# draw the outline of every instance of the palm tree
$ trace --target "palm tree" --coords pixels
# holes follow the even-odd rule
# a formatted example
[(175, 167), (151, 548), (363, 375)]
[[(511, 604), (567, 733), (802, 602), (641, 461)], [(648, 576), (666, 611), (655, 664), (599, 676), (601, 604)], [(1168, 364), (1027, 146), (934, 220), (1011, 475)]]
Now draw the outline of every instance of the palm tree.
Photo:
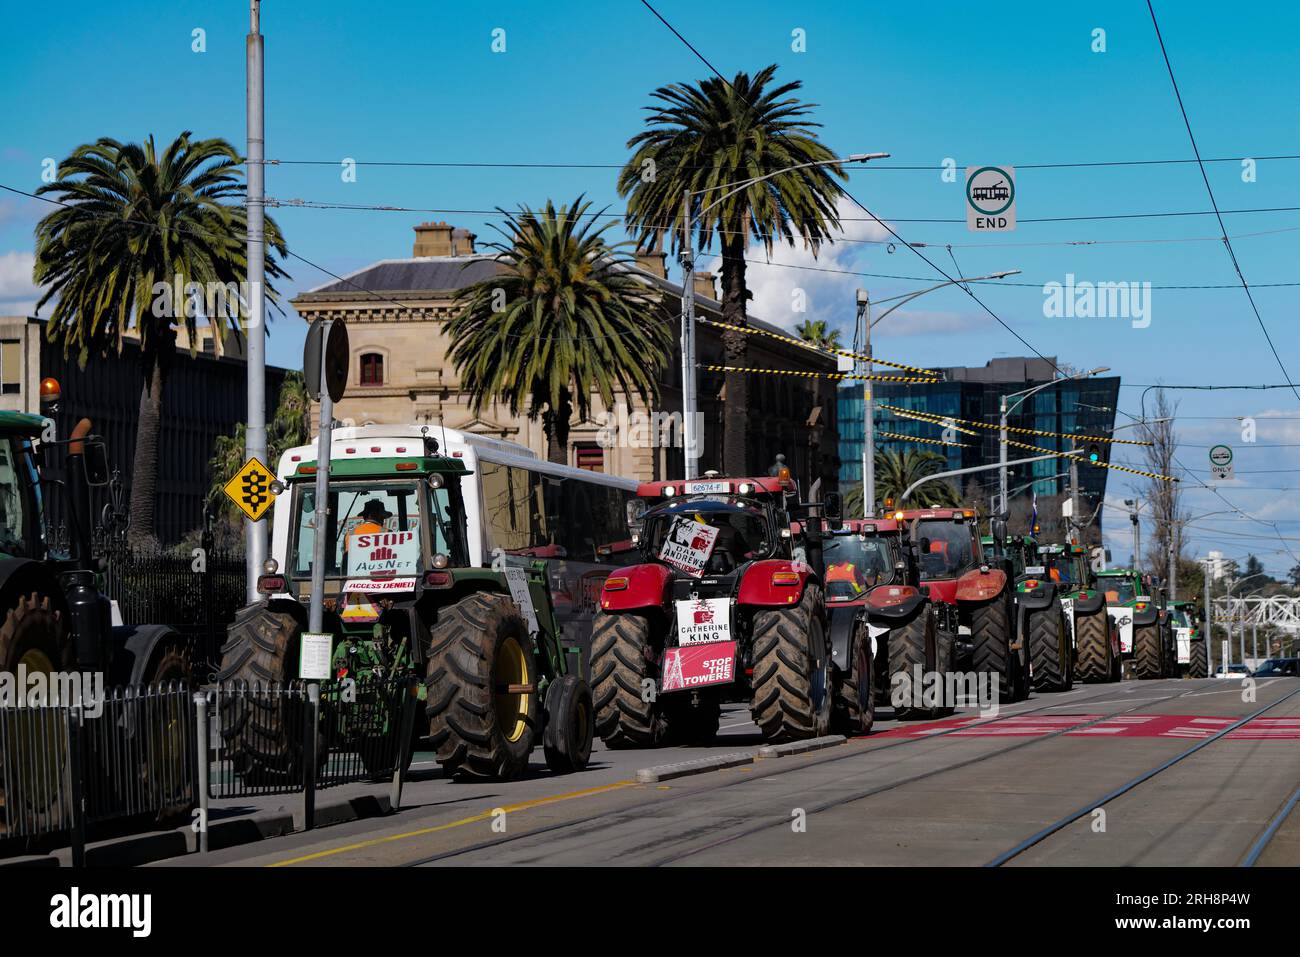
[(575, 409), (580, 419), (588, 419), (593, 390), (610, 409), (617, 393), (649, 403), (658, 396), (658, 374), (671, 357), (672, 328), (629, 267), (630, 258), (618, 250), (629, 243), (610, 245), (602, 236), (615, 222), (598, 227), (583, 196), (557, 209), (550, 199), (539, 213), (523, 205), (517, 214), (499, 210), (506, 218), (506, 228), (498, 229), (508, 242), (487, 244), (504, 268), (501, 273), (465, 287), (457, 295), (458, 310), (445, 329), (453, 344), (449, 355), (476, 414), (489, 400), (505, 402), (512, 415), (526, 414), (532, 421), (541, 416), (547, 436), (549, 461), (567, 464), (570, 422)]
[(840, 349), (840, 329), (830, 330), (825, 320), (807, 320), (796, 325), (795, 331), (802, 340), (821, 349)]
[[(276, 409), (267, 429), (268, 465), (274, 470), (280, 458), (287, 449), (307, 444), (310, 437), (310, 400), (302, 372), (293, 371), (286, 374), (279, 393)], [(212, 455), (208, 462), (211, 479), (209, 499), (216, 502), (221, 513), (232, 519), (241, 514), (232, 500), (220, 492), (239, 470), (245, 461), (246, 428), (243, 422), (237, 424), (231, 436), (218, 436), (214, 443)]]
[[(962, 501), (955, 488), (946, 481), (940, 480), (920, 485), (905, 502), (900, 502), (902, 493), (918, 479), (944, 470), (948, 460), (941, 454), (931, 450), (908, 449), (900, 453), (889, 450), (877, 450), (875, 464), (875, 489), (877, 498), (882, 501), (890, 499), (904, 507), (961, 507)], [(862, 504), (863, 497), (861, 483), (856, 483), (844, 493), (845, 515), (863, 517)]]
[[(76, 148), (59, 166), (56, 180), (39, 188), (38, 194), (52, 194), (60, 206), (37, 224), (34, 281), (46, 289), (36, 309), (56, 299), (47, 329), (49, 340), (62, 343), (66, 355), (75, 349), (83, 368), (91, 356), (104, 357), (113, 348), (120, 356), (125, 336), (138, 337), (143, 378), (130, 500), (130, 540), (137, 545), (153, 538), (159, 438), (163, 416), (164, 387), (175, 356), (177, 325), (184, 322), (192, 352), (197, 348), (196, 320), (201, 313), (214, 325), (242, 331), (239, 296), (195, 306), (191, 289), (239, 289), (239, 281), (246, 278), (246, 209), (239, 203), (243, 190), (238, 152), (223, 139), (193, 140), (186, 130), (159, 156), (152, 135), (139, 145), (106, 138)], [(283, 256), (288, 252), (276, 224), (266, 218), (267, 278), (285, 277), (270, 252)], [(275, 289), (267, 285), (267, 298), (276, 305)], [(172, 289), (181, 289), (181, 301), (173, 303)]]
[[(642, 248), (649, 248), (669, 227), (674, 248), (681, 249), (683, 238), (682, 205), (685, 192), (704, 191), (690, 198), (698, 251), (709, 248), (715, 230), (719, 235), (722, 259), (722, 314), (726, 323), (743, 328), (750, 294), (746, 282), (746, 248), (751, 240), (760, 240), (769, 254), (777, 238), (793, 245), (796, 233), (814, 254), (839, 226), (835, 203), (842, 191), (833, 176), (846, 174), (816, 165), (791, 171), (789, 166), (830, 161), (836, 156), (812, 134), (818, 124), (806, 119), (813, 106), (789, 95), (801, 87), (799, 81), (771, 86), (776, 67), (772, 64), (751, 77), (741, 71), (732, 81), (709, 77), (694, 85), (674, 84), (654, 90), (645, 129), (627, 141), (633, 153), (617, 179), (620, 195), (628, 198), (627, 221)], [(747, 379), (744, 373), (728, 372), (725, 377), (726, 399), (722, 465), (729, 474), (746, 474)], [(723, 336), (725, 363), (730, 366), (746, 365), (747, 336), (727, 330)], [(779, 171), (788, 170), (742, 190), (705, 212), (726, 190), (721, 187)]]

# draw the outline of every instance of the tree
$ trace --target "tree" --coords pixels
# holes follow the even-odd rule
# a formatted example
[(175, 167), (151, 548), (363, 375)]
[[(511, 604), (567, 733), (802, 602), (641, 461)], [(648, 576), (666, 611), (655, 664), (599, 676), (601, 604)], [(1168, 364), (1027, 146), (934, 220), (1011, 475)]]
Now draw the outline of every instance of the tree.
[[(130, 541), (139, 545), (153, 538), (158, 465), (158, 445), (164, 414), (164, 388), (174, 360), (177, 326), (183, 322), (193, 351), (197, 349), (197, 319), (203, 315), (216, 327), (244, 332), (241, 279), (246, 279), (247, 212), (237, 199), (244, 190), (239, 171), (242, 160), (232, 145), (221, 139), (192, 140), (187, 130), (158, 155), (152, 135), (139, 145), (106, 138), (76, 148), (58, 167), (56, 180), (39, 188), (38, 194), (51, 195), (59, 206), (37, 224), (34, 281), (46, 289), (36, 309), (57, 299), (46, 330), (49, 340), (62, 343), (66, 355), (75, 349), (83, 369), (91, 356), (104, 357), (113, 349), (120, 356), (127, 333), (138, 336), (143, 377), (130, 499)], [(276, 224), (268, 217), (265, 222), (267, 279), (286, 276), (271, 253), (284, 257), (288, 251)], [(267, 285), (267, 299), (276, 307), (274, 287)]]
[(506, 217), (505, 242), (488, 243), (505, 271), (461, 289), (456, 299), (457, 313), (447, 322), (451, 358), (476, 414), (488, 400), (504, 401), (514, 416), (523, 412), (534, 421), (541, 416), (548, 439), (548, 459), (567, 464), (570, 422), (575, 408), (580, 419), (588, 419), (593, 391), (611, 408), (617, 392), (649, 403), (657, 398), (659, 372), (671, 358), (673, 332), (667, 318), (627, 267), (630, 259), (619, 250), (630, 243), (608, 244), (603, 235), (614, 223), (596, 226), (603, 213), (589, 214), (590, 205), (581, 195), (570, 205), (556, 208), (550, 199), (539, 213), (523, 205), (517, 214), (499, 210)]
[[(753, 239), (761, 242), (769, 254), (778, 239), (793, 245), (796, 233), (814, 255), (839, 227), (835, 201), (844, 193), (833, 177), (845, 178), (843, 171), (825, 166), (789, 167), (832, 160), (836, 157), (812, 132), (821, 125), (806, 119), (813, 107), (790, 95), (802, 86), (798, 81), (773, 86), (774, 64), (752, 76), (738, 72), (732, 81), (709, 77), (693, 85), (673, 84), (653, 91), (644, 130), (627, 141), (633, 153), (617, 179), (620, 195), (628, 198), (627, 221), (642, 248), (650, 248), (668, 228), (675, 248), (681, 250), (684, 241), (683, 198), (689, 190), (697, 250), (709, 249), (715, 231), (719, 236), (722, 260), (722, 312), (725, 323), (743, 329), (750, 292), (746, 282), (746, 248)], [(746, 373), (726, 372), (722, 468), (730, 475), (747, 474), (752, 463), (747, 462), (748, 383)], [(730, 330), (723, 333), (725, 364), (734, 368), (747, 365), (747, 335)], [(726, 199), (727, 186), (771, 174), (771, 178), (748, 186)]]
[[(1147, 555), (1147, 567), (1158, 577), (1167, 578), (1172, 551), (1175, 571), (1183, 565), (1183, 529), (1190, 515), (1181, 505), (1181, 489), (1178, 483), (1155, 478), (1148, 478), (1142, 495), (1149, 504), (1153, 531)], [(1156, 392), (1153, 421), (1140, 427), (1141, 438), (1151, 444), (1143, 449), (1147, 468), (1154, 473), (1171, 476), (1177, 467), (1175, 459), (1179, 440), (1173, 426), (1178, 405), (1169, 401), (1163, 388)], [(1180, 583), (1179, 594), (1185, 594), (1184, 585)]]
[[(879, 501), (892, 500), (900, 507), (961, 507), (961, 497), (953, 486), (943, 479), (920, 485), (905, 502), (901, 501), (902, 493), (917, 480), (945, 469), (948, 460), (941, 454), (930, 450), (909, 449), (901, 452), (877, 450), (875, 464), (875, 492)], [(844, 495), (845, 514), (850, 517), (864, 517), (862, 485), (855, 482)]]
[[(310, 398), (302, 373), (294, 371), (286, 374), (278, 396), (277, 407), (267, 429), (268, 466), (274, 471), (281, 456), (290, 448), (307, 444), (310, 438)], [(245, 461), (246, 431), (244, 423), (238, 423), (230, 436), (218, 436), (213, 446), (213, 453), (208, 463), (212, 480), (208, 497), (216, 503), (218, 514), (233, 520), (242, 514), (232, 500), (222, 493), (222, 489), (239, 470)]]
[(1296, 564), (1288, 571), (1287, 576), (1290, 583), (1293, 588), (1300, 589), (1300, 564)]
[(796, 325), (795, 330), (801, 339), (821, 349), (831, 350), (840, 348), (840, 329), (829, 330), (826, 320), (808, 320)]

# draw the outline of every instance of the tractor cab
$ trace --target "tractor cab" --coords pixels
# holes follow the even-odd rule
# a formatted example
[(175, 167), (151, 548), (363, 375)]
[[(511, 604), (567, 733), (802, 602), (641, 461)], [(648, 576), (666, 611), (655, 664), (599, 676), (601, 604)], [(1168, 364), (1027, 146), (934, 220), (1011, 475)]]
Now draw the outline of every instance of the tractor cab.
[(826, 600), (830, 603), (861, 603), (866, 601), (871, 591), (879, 586), (900, 583), (906, 568), (900, 523), (892, 519), (845, 520), (840, 528), (829, 530), (823, 542)]
[[(921, 581), (931, 586), (931, 592), (937, 599), (950, 603), (955, 600), (958, 580), (966, 578), (970, 573), (990, 574), (988, 555), (978, 534), (974, 511), (956, 508), (927, 508), (896, 511), (893, 518), (907, 525), (912, 543), (916, 546)], [(990, 594), (1001, 590), (1002, 583), (1000, 579)]]

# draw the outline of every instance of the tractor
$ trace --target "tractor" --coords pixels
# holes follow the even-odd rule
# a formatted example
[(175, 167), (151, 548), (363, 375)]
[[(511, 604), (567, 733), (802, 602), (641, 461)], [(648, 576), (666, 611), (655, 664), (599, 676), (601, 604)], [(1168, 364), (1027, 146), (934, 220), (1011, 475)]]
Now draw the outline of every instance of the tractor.
[[(1068, 691), (1073, 686), (1075, 665), (1070, 626), (1067, 622), (1067, 613), (1060, 597), (1059, 571), (1046, 566), (1038, 541), (1033, 536), (1017, 536), (1006, 539), (1004, 551), (1010, 561), (1015, 583), (1016, 631), (1020, 641), (1028, 644), (1033, 691)], [(987, 549), (994, 545), (992, 538), (987, 536), (983, 541)]]
[(1180, 675), (1191, 678), (1205, 678), (1209, 676), (1208, 657), (1208, 647), (1200, 626), (1201, 621), (1197, 603), (1189, 601), (1170, 601), (1168, 605), (1168, 613), (1174, 632), (1177, 650), (1176, 659)]
[(1150, 579), (1136, 570), (1127, 568), (1112, 568), (1097, 573), (1098, 587), (1105, 595), (1108, 615), (1114, 620), (1118, 632), (1120, 649), (1123, 660), (1129, 662), (1134, 678), (1148, 680), (1174, 676), (1176, 669), (1176, 651), (1172, 623)]
[[(108, 485), (108, 456), (102, 439), (92, 434), (92, 421), (83, 418), (64, 441), (56, 438), (53, 419), (61, 394), (58, 382), (47, 377), (39, 385), (44, 416), (0, 411), (0, 672), (17, 679), (15, 687), (27, 688), (26, 679), (38, 674), (53, 678), (57, 673), (77, 672), (84, 676), (98, 676), (99, 688), (153, 684), (187, 677), (184, 639), (165, 626), (112, 626), (110, 600), (99, 590), (104, 563), (92, 554), (92, 488)], [(29, 804), (53, 799), (56, 788), (32, 786), (17, 789), (27, 806), (5, 805), (5, 776), (27, 773), (20, 767), (5, 769), (6, 754), (0, 752), (0, 839), (5, 836), (7, 814), (41, 814), (45, 809)], [(56, 489), (63, 498), (71, 531), (68, 554), (52, 554), (48, 546), (45, 501)], [(41, 474), (57, 452), (63, 450), (65, 480), (59, 482)], [(154, 768), (179, 759), (164, 743), (162, 750), (150, 756)], [(178, 797), (160, 816), (183, 812), (186, 801)], [(115, 769), (115, 774), (139, 775), (144, 782), (150, 769)]]
[[(920, 580), (928, 588), (931, 599), (958, 607), (957, 660), (974, 671), (994, 676), (1000, 702), (1012, 702), (1028, 696), (1030, 688), (1030, 662), (1028, 644), (1020, 638), (1011, 559), (1004, 554), (984, 552), (973, 510), (939, 507), (895, 511), (895, 518), (906, 521), (919, 552)], [(1005, 522), (994, 520), (994, 540), (1005, 540)]]
[[(826, 598), (837, 690), (834, 724), (847, 733), (865, 733), (870, 728), (876, 702), (892, 702), (896, 719), (933, 718), (949, 714), (952, 708), (942, 701), (926, 702), (922, 696), (903, 692), (897, 701), (892, 701), (895, 682), (909, 691), (924, 679), (917, 675), (938, 675), (938, 686), (946, 687), (948, 673), (953, 670), (958, 621), (956, 606), (932, 599), (927, 588), (921, 585), (916, 544), (906, 537), (906, 524), (891, 517), (833, 523), (822, 543), (826, 573)], [(874, 694), (863, 695), (861, 675), (868, 675), (867, 686), (874, 671)]]
[[(427, 721), (415, 733), (433, 749), (444, 772), (459, 778), (509, 780), (521, 777), (540, 738), (548, 767), (559, 774), (583, 769), (590, 758), (593, 722), (592, 698), (579, 663), (564, 652), (543, 562), (488, 568), (468, 567), (467, 519), (460, 485), (469, 474), (459, 459), (440, 455), (437, 441), (425, 433), (419, 438), (375, 438), (363, 446), (333, 440), (326, 502), (317, 502), (315, 448), (286, 450), (279, 466), (280, 490), (275, 507), (272, 552), (257, 583), (260, 599), (240, 610), (223, 646), (219, 678), (225, 687), (283, 687), (297, 680), (302, 634), (308, 630), (312, 564), (317, 533), (326, 536), (323, 625), (330, 638), (334, 678), (417, 679)], [(223, 716), (222, 733), (240, 774), (259, 781), (283, 780), (299, 772), (303, 740), (270, 698), (254, 698), (241, 721)], [(373, 734), (374, 728), (361, 721), (356, 728), (329, 729), (344, 740)]]
[(1087, 547), (1075, 544), (1048, 544), (1039, 547), (1039, 560), (1055, 584), (1060, 595), (1074, 648), (1075, 679), (1089, 683), (1117, 681), (1121, 674), (1121, 655), (1118, 632), (1113, 621), (1107, 613), (1104, 594), (1097, 585), (1096, 575), (1089, 562)]
[(765, 741), (777, 743), (826, 735), (833, 711), (833, 671), (820, 568), (820, 516), (805, 520), (803, 538), (808, 562), (794, 557), (791, 512), (810, 513), (815, 503), (798, 503), (797, 487), (782, 467), (775, 476), (726, 478), (710, 472), (702, 480), (643, 482), (630, 506), (630, 531), (641, 562), (612, 571), (603, 584), (592, 632), (592, 670), (597, 732), (609, 748), (652, 747), (665, 743), (704, 744), (715, 738), (723, 701), (746, 701)]

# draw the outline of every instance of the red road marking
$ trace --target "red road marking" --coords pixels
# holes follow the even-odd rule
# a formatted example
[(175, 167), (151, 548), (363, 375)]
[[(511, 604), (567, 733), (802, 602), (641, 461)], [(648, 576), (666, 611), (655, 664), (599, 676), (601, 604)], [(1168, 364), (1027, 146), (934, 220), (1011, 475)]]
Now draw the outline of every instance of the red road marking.
[[(871, 735), (872, 738), (909, 737), (924, 737), (947, 731), (947, 737), (1027, 737), (1044, 736), (1072, 726), (1095, 722), (1086, 727), (1065, 731), (1063, 736), (1144, 738), (1155, 737), (1197, 739), (1210, 737), (1238, 719), (1234, 718), (1181, 715), (1123, 715), (1106, 718), (1096, 714), (1049, 715), (1014, 715), (996, 719), (968, 716), (899, 727)], [(1300, 717), (1259, 717), (1227, 735), (1225, 739), (1262, 740), (1300, 740)]]

